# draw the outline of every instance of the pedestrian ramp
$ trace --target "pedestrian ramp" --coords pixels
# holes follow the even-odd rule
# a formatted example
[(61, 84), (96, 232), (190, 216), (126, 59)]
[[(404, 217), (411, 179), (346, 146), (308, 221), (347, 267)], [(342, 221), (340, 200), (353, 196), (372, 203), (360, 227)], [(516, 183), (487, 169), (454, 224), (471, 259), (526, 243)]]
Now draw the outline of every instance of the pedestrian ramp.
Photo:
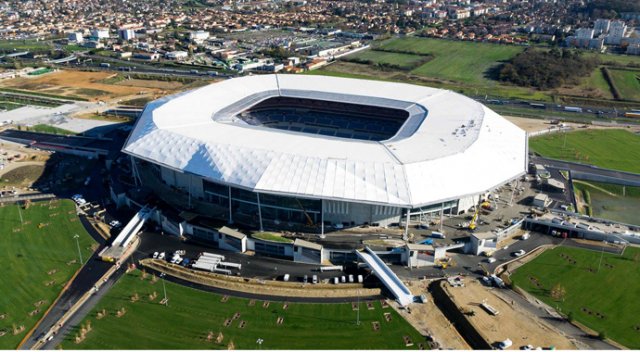
[(104, 261), (113, 263), (117, 263), (124, 254), (128, 246), (145, 223), (150, 217), (155, 209), (145, 206), (137, 213), (134, 216), (122, 230), (114, 240), (111, 245), (104, 248), (98, 255)]
[(361, 251), (356, 251), (356, 253), (360, 259), (366, 263), (372, 270), (375, 275), (380, 279), (387, 288), (395, 297), (398, 303), (402, 306), (407, 306), (414, 301), (414, 297), (410, 291), (392, 270), (369, 248), (365, 246), (365, 249)]
[(139, 211), (134, 216), (114, 240), (111, 247), (121, 246), (119, 247), (126, 247), (140, 230), (144, 224), (150, 217), (154, 209), (149, 208), (148, 206), (145, 206)]

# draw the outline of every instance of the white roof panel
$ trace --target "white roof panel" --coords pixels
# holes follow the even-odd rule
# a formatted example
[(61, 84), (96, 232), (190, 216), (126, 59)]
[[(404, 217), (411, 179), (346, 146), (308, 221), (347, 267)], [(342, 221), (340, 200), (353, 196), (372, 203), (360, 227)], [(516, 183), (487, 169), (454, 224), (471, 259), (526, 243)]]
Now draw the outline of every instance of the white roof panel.
[[(526, 133), (481, 104), (454, 92), (407, 84), (316, 76), (290, 75), (260, 75), (233, 79), (214, 84), (190, 92), (163, 98), (148, 104), (125, 145), (124, 152), (174, 169), (192, 173), (211, 180), (268, 193), (369, 203), (406, 207), (414, 207), (483, 192), (523, 173), (526, 168)], [(339, 101), (407, 110), (410, 117), (394, 137), (382, 142), (356, 140), (286, 131), (237, 123), (235, 115), (262, 100), (276, 96), (286, 96)]]

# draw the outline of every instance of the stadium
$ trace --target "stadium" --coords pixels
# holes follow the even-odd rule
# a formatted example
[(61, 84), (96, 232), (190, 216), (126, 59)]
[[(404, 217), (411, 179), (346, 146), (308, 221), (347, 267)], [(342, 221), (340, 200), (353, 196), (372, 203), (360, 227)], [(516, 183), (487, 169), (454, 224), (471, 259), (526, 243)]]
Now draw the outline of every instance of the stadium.
[(476, 205), (483, 194), (524, 174), (527, 168), (527, 142), (526, 133), (485, 106), (456, 92), (406, 84), (308, 75), (257, 75), (227, 80), (148, 103), (122, 150), (131, 157), (134, 179), (177, 210), (257, 228), (302, 228), (307, 231), (321, 231), (365, 224), (379, 226), (420, 220), (432, 214), (459, 214)]

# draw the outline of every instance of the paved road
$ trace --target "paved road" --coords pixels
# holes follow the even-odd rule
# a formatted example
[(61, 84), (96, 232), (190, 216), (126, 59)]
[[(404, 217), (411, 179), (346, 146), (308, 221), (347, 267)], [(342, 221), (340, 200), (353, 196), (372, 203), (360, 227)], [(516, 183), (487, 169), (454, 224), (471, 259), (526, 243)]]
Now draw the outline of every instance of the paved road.
[(124, 273), (124, 268), (122, 268), (115, 272), (101, 287), (99, 291), (95, 293), (76, 311), (62, 328), (58, 332), (51, 341), (46, 342), (41, 349), (46, 350), (52, 350), (56, 348), (74, 328), (80, 324), (91, 311), (109, 291), (111, 288)]
[(555, 168), (569, 170), (576, 172), (588, 173), (602, 176), (609, 177), (636, 183), (637, 182), (640, 186), (640, 174), (629, 173), (627, 172), (601, 168), (594, 166), (577, 163), (556, 160), (535, 156), (531, 156), (530, 163), (548, 165)]

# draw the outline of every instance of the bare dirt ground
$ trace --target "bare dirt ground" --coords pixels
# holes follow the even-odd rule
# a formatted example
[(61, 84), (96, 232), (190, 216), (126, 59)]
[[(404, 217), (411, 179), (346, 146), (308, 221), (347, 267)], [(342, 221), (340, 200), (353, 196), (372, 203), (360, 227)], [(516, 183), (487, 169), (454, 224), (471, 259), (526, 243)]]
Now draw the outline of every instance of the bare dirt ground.
[(3, 189), (10, 187), (29, 187), (42, 175), (46, 161), (50, 158), (50, 153), (43, 151), (38, 151), (26, 148), (18, 144), (6, 141), (0, 142), (0, 160), (4, 165), (0, 172), (0, 188)]
[(125, 80), (118, 82), (117, 85), (131, 87), (152, 88), (168, 90), (176, 90), (181, 88), (185, 85), (181, 83), (173, 81), (172, 82), (166, 81), (151, 80), (131, 79), (125, 79)]
[[(445, 283), (445, 290), (454, 301), (458, 307), (465, 311), (474, 311), (473, 316), (468, 316), (469, 320), (473, 325), (490, 344), (502, 341), (508, 338), (512, 340), (514, 344), (508, 349), (517, 350), (526, 345), (547, 348), (552, 346), (560, 350), (572, 350), (577, 349), (573, 342), (556, 330), (518, 305), (506, 301), (493, 292), (494, 289), (486, 287), (475, 280), (466, 279), (464, 287), (451, 287)], [(494, 316), (489, 314), (480, 306), (484, 301), (500, 313)]]
[(423, 294), (428, 298), (425, 303), (411, 305), (410, 312), (404, 309), (397, 309), (396, 304), (390, 304), (407, 321), (422, 334), (431, 336), (438, 344), (440, 349), (470, 350), (471, 348), (434, 303), (431, 295), (427, 292), (426, 287), (429, 283), (428, 281), (416, 281), (407, 282), (408, 287), (414, 295), (419, 295)]
[(551, 125), (548, 121), (540, 119), (525, 118), (521, 117), (507, 116), (503, 116), (508, 120), (527, 132), (534, 132), (538, 131), (547, 130)]
[[(103, 100), (104, 101), (138, 95), (141, 91), (140, 86), (130, 86), (119, 84), (111, 84), (103, 83), (102, 81), (113, 76), (113, 73), (103, 72), (90, 72), (70, 70), (64, 70), (33, 78), (22, 77), (3, 81), (1, 86), (44, 93), (66, 96), (77, 96), (93, 101)], [(154, 81), (149, 81), (148, 85), (145, 86), (144, 93), (154, 95), (165, 94), (159, 88), (149, 87)], [(168, 82), (157, 82), (160, 83), (170, 83)]]
[(0, 180), (3, 188), (7, 186), (24, 187), (30, 187), (37, 179), (41, 177), (44, 172), (45, 167), (43, 162), (19, 162), (13, 164), (5, 170), (0, 171)]

